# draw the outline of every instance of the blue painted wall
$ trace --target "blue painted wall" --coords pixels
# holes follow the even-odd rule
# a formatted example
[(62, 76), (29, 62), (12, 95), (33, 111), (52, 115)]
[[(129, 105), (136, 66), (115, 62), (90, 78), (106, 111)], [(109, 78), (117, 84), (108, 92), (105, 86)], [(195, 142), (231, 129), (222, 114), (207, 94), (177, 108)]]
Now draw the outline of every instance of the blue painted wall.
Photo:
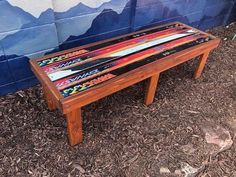
[(173, 21), (180, 21), (186, 23), (203, 30), (222, 25), (226, 25), (229, 20), (234, 21), (234, 16), (232, 10), (236, 0), (140, 0), (48, 0), (0, 0), (0, 95), (2, 95), (32, 86), (38, 82), (31, 71), (28, 63), (29, 59), (44, 55), (48, 52), (62, 50), (111, 37), (123, 34), (143, 28)]
[(228, 20), (228, 23), (231, 23), (236, 21), (236, 0), (234, 4), (234, 5), (231, 11), (231, 14)]

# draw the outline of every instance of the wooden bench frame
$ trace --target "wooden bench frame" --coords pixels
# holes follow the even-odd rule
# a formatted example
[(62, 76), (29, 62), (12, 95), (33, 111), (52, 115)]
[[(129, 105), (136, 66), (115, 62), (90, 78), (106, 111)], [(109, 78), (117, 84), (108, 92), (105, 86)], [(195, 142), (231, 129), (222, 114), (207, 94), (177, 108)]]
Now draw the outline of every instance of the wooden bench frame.
[[(65, 54), (66, 53), (75, 51), (86, 47), (96, 45), (108, 41), (120, 38), (128, 35), (146, 31), (146, 30), (139, 31), (125, 35), (94, 43), (52, 54), (30, 61), (32, 69), (35, 74), (41, 83), (43, 88), (44, 93), (50, 110), (54, 110), (57, 108), (63, 112), (66, 116), (68, 133), (70, 145), (75, 145), (82, 142), (83, 137), (82, 132), (82, 123), (81, 108), (91, 103), (137, 83), (147, 79), (148, 80), (147, 85), (146, 93), (144, 103), (148, 106), (153, 102), (157, 86), (160, 73), (178, 65), (196, 57), (200, 56), (199, 62), (195, 71), (194, 78), (195, 79), (199, 78), (203, 70), (209, 54), (211, 50), (212, 50), (218, 46), (220, 42), (220, 40), (213, 36), (203, 32), (191, 27), (193, 29), (209, 36), (214, 39), (208, 42), (174, 54), (163, 58), (156, 61), (133, 70), (120, 76), (114, 78), (99, 85), (89, 89), (86, 91), (64, 98), (59, 92), (54, 84), (50, 80), (47, 75), (43, 72), (41, 70), (37, 63), (37, 61), (47, 58)], [(183, 24), (178, 22), (173, 22), (176, 23)]]

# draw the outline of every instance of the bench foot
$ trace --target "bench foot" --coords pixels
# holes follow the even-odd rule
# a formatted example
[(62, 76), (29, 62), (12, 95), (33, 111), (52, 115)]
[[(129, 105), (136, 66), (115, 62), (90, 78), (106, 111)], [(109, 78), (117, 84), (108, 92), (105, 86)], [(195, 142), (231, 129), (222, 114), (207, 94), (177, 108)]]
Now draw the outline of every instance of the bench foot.
[(155, 94), (157, 87), (160, 73), (159, 73), (155, 75), (154, 75), (148, 79), (148, 81), (146, 91), (145, 100), (144, 102), (146, 106), (147, 106), (153, 103), (153, 102), (155, 95)]
[(81, 108), (74, 110), (71, 112), (66, 114), (67, 124), (67, 128), (69, 140), (70, 145), (73, 146), (77, 144), (82, 142), (83, 138), (82, 131), (82, 123), (81, 112)]
[(209, 53), (210, 52), (207, 52), (201, 55), (196, 69), (194, 75), (194, 79), (196, 79), (200, 77), (201, 75), (207, 60)]
[(56, 109), (56, 105), (55, 104), (51, 98), (51, 97), (48, 92), (46, 88), (44, 87), (43, 86), (43, 90), (45, 98), (47, 102), (48, 108), (51, 112), (52, 111)]

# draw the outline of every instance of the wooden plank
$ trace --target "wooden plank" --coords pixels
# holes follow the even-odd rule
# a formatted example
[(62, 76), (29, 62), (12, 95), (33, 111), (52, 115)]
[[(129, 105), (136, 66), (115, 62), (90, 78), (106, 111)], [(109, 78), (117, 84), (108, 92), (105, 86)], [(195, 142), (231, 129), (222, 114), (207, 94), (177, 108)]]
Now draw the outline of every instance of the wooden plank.
[(145, 99), (144, 103), (145, 103), (146, 106), (148, 106), (153, 103), (153, 102), (155, 95), (158, 83), (160, 73), (158, 73), (154, 75), (148, 79), (147, 84)]
[(195, 69), (194, 79), (196, 79), (200, 77), (204, 68), (210, 52), (209, 50), (208, 52), (206, 52), (200, 56), (198, 64), (196, 70)]
[(43, 88), (44, 95), (47, 102), (48, 107), (50, 111), (52, 111), (56, 109), (56, 104), (55, 104), (53, 99), (51, 98), (50, 93), (47, 89), (47, 87), (46, 86), (42, 86)]
[(43, 72), (36, 62), (36, 60), (31, 60), (29, 61), (31, 65), (31, 69), (34, 73), (42, 85), (46, 86), (47, 90), (48, 90), (50, 95), (51, 95), (52, 99), (56, 99), (58, 101), (64, 97), (60, 94), (60, 93), (56, 87), (50, 80), (48, 77), (45, 72)]
[(70, 145), (73, 146), (77, 144), (82, 142), (83, 138), (82, 131), (82, 124), (81, 109), (79, 108), (76, 109), (66, 114), (67, 126), (69, 141)]

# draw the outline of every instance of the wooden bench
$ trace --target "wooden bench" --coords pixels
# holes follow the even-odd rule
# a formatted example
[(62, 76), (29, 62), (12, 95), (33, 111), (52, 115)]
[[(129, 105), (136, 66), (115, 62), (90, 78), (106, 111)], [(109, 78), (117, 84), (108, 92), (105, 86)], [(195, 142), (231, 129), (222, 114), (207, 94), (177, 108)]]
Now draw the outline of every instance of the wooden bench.
[(45, 94), (49, 109), (53, 110), (57, 108), (63, 112), (66, 116), (69, 141), (71, 145), (75, 145), (81, 142), (83, 138), (82, 133), (82, 125), (81, 108), (86, 105), (146, 79), (147, 79), (147, 86), (144, 104), (149, 105), (153, 102), (157, 86), (160, 73), (193, 58), (200, 57), (194, 76), (195, 79), (199, 77), (202, 72), (210, 51), (219, 45), (220, 40), (213, 36), (178, 22), (175, 22), (164, 25), (155, 27), (102, 41), (60, 52), (44, 56), (30, 61), (32, 69), (35, 74), (41, 83)]

